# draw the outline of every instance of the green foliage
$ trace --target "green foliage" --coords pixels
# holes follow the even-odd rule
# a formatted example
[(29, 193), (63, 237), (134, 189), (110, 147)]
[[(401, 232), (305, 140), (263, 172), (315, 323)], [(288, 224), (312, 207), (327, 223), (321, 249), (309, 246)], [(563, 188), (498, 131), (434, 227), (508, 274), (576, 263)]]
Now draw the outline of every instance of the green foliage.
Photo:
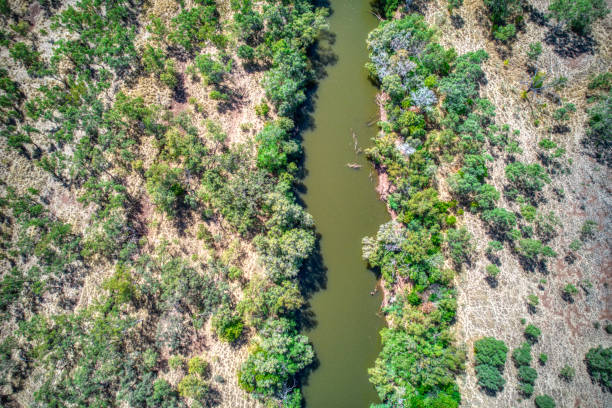
[(549, 6), (549, 10), (554, 18), (568, 26), (573, 31), (580, 34), (585, 34), (589, 32), (593, 22), (606, 16), (610, 12), (604, 0), (555, 0)]
[(536, 370), (529, 366), (523, 365), (518, 368), (518, 378), (521, 382), (526, 383), (533, 385), (534, 384), (536, 379), (537, 379), (537, 374)]
[(219, 308), (219, 311), (213, 316), (212, 325), (219, 338), (230, 343), (236, 341), (241, 335), (244, 328), (244, 324), (242, 318), (238, 315), (234, 313), (228, 308)]
[(207, 54), (201, 54), (196, 57), (194, 61), (194, 65), (197, 70), (203, 76), (207, 83), (213, 84), (217, 84), (221, 83), (223, 79), (225, 74), (229, 72), (231, 68), (231, 64), (225, 65), (218, 61), (214, 59), (211, 55)]
[(612, 392), (612, 347), (604, 348), (601, 345), (596, 348), (591, 348), (585, 356), (585, 360), (588, 372), (593, 382), (597, 382), (605, 389)]
[(217, 29), (218, 21), (218, 16), (215, 0), (202, 0), (200, 4), (188, 9), (183, 9), (177, 16), (172, 19), (171, 26), (171, 30), (168, 36), (168, 40), (172, 43), (183, 47), (186, 51), (191, 52), (205, 45), (206, 41), (212, 40)]
[(527, 366), (531, 363), (532, 359), (531, 352), (531, 344), (527, 342), (523, 342), (521, 346), (515, 349), (512, 354), (512, 358), (514, 362), (515, 366), (519, 367), (523, 366)]
[(536, 61), (541, 54), (542, 52), (542, 46), (541, 42), (533, 42), (529, 44), (529, 50), (527, 51), (527, 55), (530, 60), (535, 61)]
[(541, 330), (532, 324), (528, 324), (524, 331), (524, 333), (525, 337), (529, 340), (528, 341), (532, 343), (532, 344), (537, 342), (539, 337), (541, 333)]
[(572, 367), (566, 364), (561, 370), (558, 376), (568, 382), (571, 382), (575, 376), (575, 369)]
[(191, 358), (188, 362), (188, 373), (191, 374), (196, 374), (203, 377), (208, 367), (208, 363), (202, 357), (196, 356)]
[(518, 254), (525, 259), (529, 261), (534, 262), (544, 261), (548, 258), (556, 257), (557, 254), (549, 247), (544, 245), (541, 241), (535, 239), (526, 238), (522, 239), (519, 239), (517, 248), (516, 249)]
[(516, 36), (516, 26), (513, 24), (507, 24), (503, 26), (499, 26), (493, 31), (493, 35), (496, 40), (503, 42), (507, 42), (512, 39)]
[(177, 214), (179, 207), (182, 205), (186, 192), (185, 188), (182, 183), (182, 171), (177, 168), (172, 168), (163, 163), (152, 165), (145, 175), (147, 182), (147, 190), (159, 210), (167, 214), (168, 216), (173, 217)]
[[(418, 401), (426, 406), (440, 406), (457, 407), (459, 402), (457, 388), (454, 379), (454, 373), (462, 369), (464, 356), (450, 344), (441, 339), (429, 340), (425, 336), (415, 336), (398, 329), (383, 329), (381, 333), (383, 348), (373, 368), (369, 370), (370, 380), (375, 386), (382, 401), (392, 406), (408, 396), (413, 401)], [(444, 405), (441, 401), (445, 401), (449, 405)]]
[(571, 302), (576, 294), (578, 294), (578, 290), (573, 284), (569, 283), (563, 288), (562, 293), (562, 297), (566, 300)]
[(458, 265), (469, 262), (472, 256), (472, 252), (474, 251), (474, 245), (472, 242), (472, 236), (464, 227), (459, 229), (449, 229), (446, 236), (446, 241), (449, 248), (451, 259)]
[(547, 363), (548, 359), (548, 355), (544, 353), (541, 353), (538, 359), (541, 365), (545, 365)]
[(609, 91), (612, 89), (612, 72), (605, 72), (595, 76), (588, 84), (588, 89), (592, 90), (599, 89)]
[(475, 358), (477, 365), (488, 365), (493, 366), (499, 369), (502, 369), (506, 361), (506, 357), (508, 349), (502, 340), (498, 340), (492, 337), (486, 337), (474, 342), (474, 348)]
[(545, 395), (540, 395), (535, 397), (534, 402), (536, 407), (539, 408), (555, 408), (556, 406), (554, 399), (548, 395), (544, 394)]
[(256, 136), (256, 140), (259, 144), (257, 156), (257, 166), (276, 174), (286, 169), (290, 159), (299, 152), (299, 146), (296, 141), (292, 139), (289, 132), (293, 126), (293, 122), (287, 119), (281, 119), (274, 122), (270, 122), (266, 124), (260, 133)]
[(558, 121), (568, 121), (570, 117), (570, 114), (576, 112), (576, 108), (574, 104), (570, 103), (566, 103), (561, 107), (556, 110), (553, 114), (553, 118)]
[(531, 195), (542, 190), (543, 186), (551, 181), (550, 178), (546, 172), (539, 164), (535, 163), (527, 165), (521, 162), (517, 161), (506, 166), (505, 171), (506, 177), (513, 187), (527, 195)]
[(488, 277), (494, 279), (499, 275), (500, 271), (500, 270), (497, 266), (493, 264), (488, 264), (485, 269)]
[(243, 44), (243, 45), (239, 46), (237, 51), (237, 55), (242, 59), (249, 62), (253, 61), (255, 57), (255, 50), (251, 47), (247, 45)]
[(516, 218), (515, 214), (502, 208), (494, 208), (496, 209), (485, 211), (482, 215), (482, 219), (488, 224), (492, 231), (498, 234), (504, 234), (506, 233), (516, 226)]
[(209, 392), (209, 385), (199, 376), (195, 374), (189, 374), (182, 378), (178, 385), (178, 391), (181, 396), (185, 398), (190, 398), (196, 401), (203, 402), (207, 396)]
[(589, 240), (594, 238), (596, 230), (596, 228), (598, 225), (595, 221), (591, 220), (586, 220), (583, 224), (580, 231), (580, 237), (581, 241), (585, 242)]
[(298, 334), (291, 321), (284, 319), (268, 321), (261, 331), (259, 336), (254, 340), (254, 350), (240, 369), (238, 377), (240, 387), (249, 392), (265, 396), (278, 396), (293, 378), (301, 371), (312, 363), (314, 356), (312, 347), (305, 336)]
[(505, 384), (505, 381), (502, 376), (499, 369), (493, 366), (488, 365), (479, 365), (475, 367), (476, 375), (478, 379), (478, 385), (482, 387), (488, 391), (488, 392), (495, 393), (502, 390)]

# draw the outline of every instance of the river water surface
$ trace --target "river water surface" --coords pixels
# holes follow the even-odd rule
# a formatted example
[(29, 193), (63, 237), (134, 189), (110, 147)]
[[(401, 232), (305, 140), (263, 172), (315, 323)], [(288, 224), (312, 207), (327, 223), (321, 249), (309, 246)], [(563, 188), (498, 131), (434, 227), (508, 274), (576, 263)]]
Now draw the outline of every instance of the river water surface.
[[(377, 315), (381, 302), (380, 292), (370, 295), (376, 284), (375, 276), (368, 270), (361, 258), (361, 238), (376, 233), (379, 225), (387, 221), (388, 217), (384, 204), (379, 200), (375, 191), (376, 181), (372, 168), (363, 155), (358, 155), (354, 148), (353, 132), (361, 149), (370, 146), (377, 130), (375, 124), (367, 127), (367, 122), (377, 119), (378, 115), (375, 99), (376, 89), (368, 80), (364, 65), (367, 60), (366, 36), (377, 24), (376, 18), (371, 14), (369, 0), (331, 0), (332, 15), (329, 20), (330, 29), (336, 36), (332, 49), (338, 61), (326, 69), (328, 75), (320, 82), (314, 101), (314, 128), (304, 133), (305, 167), (308, 173), (304, 181), (306, 192), (302, 197), (309, 213), (313, 215), (318, 232), (321, 236), (320, 244), (323, 263), (327, 269), (327, 287), (315, 294), (311, 302), (317, 325), (307, 333), (315, 348), (320, 365), (308, 378), (308, 383), (303, 389), (307, 408), (365, 408), (378, 401), (374, 388), (368, 381), (367, 369), (372, 366), (380, 348), (379, 331), (384, 325), (382, 318)], [(347, 163), (358, 163), (363, 167), (358, 170), (347, 167)]]

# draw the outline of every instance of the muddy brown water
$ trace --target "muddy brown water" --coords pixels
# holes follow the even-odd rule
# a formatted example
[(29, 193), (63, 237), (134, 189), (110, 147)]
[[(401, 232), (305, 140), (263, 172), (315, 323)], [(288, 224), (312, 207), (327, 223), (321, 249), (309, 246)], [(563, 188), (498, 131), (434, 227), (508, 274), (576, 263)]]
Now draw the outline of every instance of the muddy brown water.
[[(376, 233), (378, 226), (389, 219), (384, 204), (377, 198), (375, 173), (363, 154), (356, 153), (355, 141), (361, 149), (371, 146), (377, 130), (375, 123), (378, 115), (375, 99), (376, 89), (368, 80), (364, 65), (367, 60), (366, 39), (368, 34), (377, 24), (376, 18), (371, 14), (369, 0), (331, 0), (332, 14), (329, 19), (330, 30), (336, 36), (331, 48), (338, 62), (326, 68), (327, 76), (320, 81), (314, 100), (314, 128), (304, 133), (305, 168), (308, 172), (304, 182), (306, 191), (302, 196), (308, 211), (313, 215), (320, 240), (322, 261), (326, 269), (326, 288), (317, 292), (310, 301), (317, 325), (306, 333), (314, 345), (320, 364), (310, 375), (303, 390), (307, 408), (367, 408), (370, 404), (379, 402), (375, 390), (368, 380), (367, 368), (372, 367), (380, 348), (379, 330), (385, 325), (378, 313), (382, 298), (379, 290), (373, 297), (370, 293), (376, 287), (376, 278), (361, 259), (361, 238)], [(361, 165), (359, 169), (348, 168), (349, 163)], [(320, 48), (325, 51), (325, 41)]]

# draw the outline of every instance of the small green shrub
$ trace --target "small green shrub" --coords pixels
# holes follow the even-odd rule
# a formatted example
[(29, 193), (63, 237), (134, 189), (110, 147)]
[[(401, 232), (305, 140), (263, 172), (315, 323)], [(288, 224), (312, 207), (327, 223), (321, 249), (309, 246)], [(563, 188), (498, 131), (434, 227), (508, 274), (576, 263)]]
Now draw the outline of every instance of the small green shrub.
[(527, 51), (527, 55), (530, 60), (535, 61), (536, 61), (541, 54), (542, 52), (542, 46), (541, 42), (534, 42), (529, 44), (529, 50)]
[(554, 399), (548, 395), (544, 394), (545, 395), (540, 395), (535, 397), (534, 402), (536, 407), (539, 408), (555, 408), (556, 406)]
[(541, 330), (534, 325), (533, 324), (529, 324), (525, 329), (524, 334), (525, 336), (532, 344), (537, 342), (539, 337), (541, 334)]
[(515, 349), (512, 354), (512, 358), (515, 364), (515, 366), (519, 367), (523, 366), (527, 366), (531, 363), (532, 359), (531, 352), (531, 344), (527, 342), (523, 342), (521, 346)]
[(596, 348), (592, 348), (586, 353), (585, 360), (587, 367), (587, 369), (591, 377), (592, 381), (599, 383), (604, 388), (612, 392), (612, 347), (604, 348), (601, 345)]
[(574, 379), (575, 375), (575, 369), (572, 367), (566, 364), (561, 370), (558, 376), (568, 382), (570, 382)]

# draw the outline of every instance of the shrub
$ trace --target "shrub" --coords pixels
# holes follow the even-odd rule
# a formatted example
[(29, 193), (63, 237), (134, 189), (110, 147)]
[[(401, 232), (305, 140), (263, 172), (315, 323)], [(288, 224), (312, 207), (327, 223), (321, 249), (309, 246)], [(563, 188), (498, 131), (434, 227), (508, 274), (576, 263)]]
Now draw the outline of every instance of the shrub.
[(487, 274), (490, 278), (494, 279), (498, 276), (500, 272), (499, 268), (495, 265), (494, 264), (490, 264), (486, 266), (486, 272)]
[(252, 61), (254, 58), (255, 54), (255, 50), (251, 47), (247, 45), (242, 45), (238, 47), (237, 54), (241, 59), (248, 61)]
[(586, 241), (594, 238), (597, 225), (596, 221), (590, 220), (586, 220), (583, 224), (581, 228), (580, 235), (580, 239), (584, 242)]
[(529, 44), (529, 50), (527, 51), (527, 55), (530, 60), (535, 61), (536, 61), (541, 54), (542, 52), (542, 46), (541, 42), (534, 42)]
[(542, 190), (543, 186), (551, 181), (550, 178), (546, 172), (540, 165), (536, 163), (528, 165), (517, 161), (506, 166), (505, 171), (506, 177), (515, 188), (526, 194), (531, 194)]
[(289, 130), (293, 127), (293, 123), (287, 119), (267, 123), (262, 130), (256, 137), (256, 140), (259, 144), (257, 155), (257, 166), (276, 174), (285, 169), (291, 157), (299, 151), (299, 146), (291, 137)]
[(603, 97), (599, 102), (588, 110), (589, 118), (585, 141), (590, 145), (592, 153), (595, 157), (609, 165), (612, 164), (612, 155), (609, 153), (612, 148), (612, 136), (609, 130), (612, 126), (612, 93), (608, 93), (608, 95)]
[(571, 30), (577, 33), (582, 34), (589, 32), (591, 24), (596, 20), (605, 17), (609, 12), (605, 0), (555, 0), (550, 4), (549, 9), (555, 19), (566, 24)]
[(567, 301), (569, 302), (573, 302), (573, 298), (578, 292), (578, 290), (573, 284), (569, 283), (563, 288), (562, 293), (562, 298)]
[(180, 395), (185, 398), (190, 398), (197, 401), (202, 402), (207, 397), (209, 390), (208, 384), (201, 378), (195, 374), (189, 374), (182, 378), (178, 385), (178, 390)]
[(612, 347), (604, 348), (601, 345), (596, 348), (592, 348), (586, 353), (585, 360), (587, 367), (587, 369), (591, 377), (592, 381), (597, 382), (604, 388), (612, 392)]
[(532, 395), (534, 390), (534, 386), (532, 384), (526, 383), (519, 383), (519, 392), (528, 398)]
[(541, 365), (545, 365), (548, 360), (548, 355), (544, 353), (541, 353), (539, 356), (539, 361)]
[(550, 247), (543, 245), (541, 241), (534, 239), (527, 238), (523, 239), (519, 239), (517, 250), (518, 254), (531, 262), (535, 262), (543, 260), (546, 258), (556, 257), (556, 254)]
[(523, 366), (527, 366), (531, 363), (532, 359), (531, 352), (531, 346), (528, 342), (524, 342), (521, 346), (515, 349), (512, 354), (512, 358), (515, 364), (515, 366), (519, 367)]
[(554, 402), (553, 398), (548, 395), (544, 394), (545, 395), (540, 395), (535, 397), (534, 402), (536, 407), (539, 408), (555, 408), (556, 406), (555, 402)]
[(483, 220), (488, 223), (491, 229), (497, 233), (504, 233), (509, 231), (516, 226), (516, 218), (515, 214), (502, 208), (496, 208), (492, 210), (485, 211), (482, 215)]
[(558, 376), (568, 382), (571, 382), (575, 376), (575, 369), (572, 367), (566, 364), (561, 370)]
[(525, 328), (524, 334), (527, 339), (532, 343), (536, 343), (541, 333), (540, 329), (535, 326), (536, 325), (530, 324)]
[(486, 337), (479, 340), (474, 343), (474, 350), (476, 363), (479, 365), (485, 364), (499, 368), (503, 367), (506, 361), (506, 357), (508, 349), (502, 340), (498, 340), (492, 337)]
[(478, 385), (493, 393), (502, 390), (505, 384), (505, 381), (497, 368), (489, 365), (483, 364), (475, 367), (476, 374), (478, 379)]
[(459, 265), (470, 260), (475, 247), (472, 242), (472, 236), (464, 227), (459, 229), (450, 229), (447, 233), (446, 240), (449, 247), (451, 259), (456, 263), (454, 264)]
[(537, 374), (536, 370), (529, 366), (523, 365), (518, 368), (518, 378), (521, 382), (530, 384), (534, 385), (536, 378), (537, 380)]
[(230, 343), (234, 342), (239, 338), (243, 331), (244, 325), (242, 318), (234, 313), (228, 308), (220, 308), (218, 312), (213, 316), (212, 323), (214, 329), (219, 338)]
[(196, 374), (203, 377), (208, 367), (208, 363), (202, 357), (196, 356), (191, 358), (188, 362), (188, 373), (191, 374)]

